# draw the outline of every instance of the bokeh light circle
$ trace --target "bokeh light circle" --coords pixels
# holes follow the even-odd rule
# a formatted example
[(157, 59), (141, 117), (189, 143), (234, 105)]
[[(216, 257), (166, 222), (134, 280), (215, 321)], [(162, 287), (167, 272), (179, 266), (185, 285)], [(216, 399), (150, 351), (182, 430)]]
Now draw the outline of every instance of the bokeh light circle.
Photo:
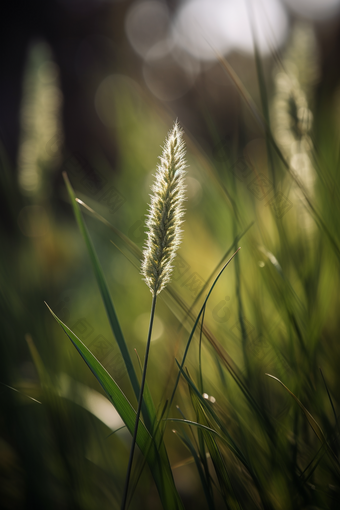
[(127, 36), (131, 45), (137, 54), (144, 58), (148, 52), (156, 43), (165, 38), (168, 30), (169, 20), (169, 14), (166, 4), (161, 1), (148, 0), (141, 2), (137, 2), (132, 5), (126, 17), (125, 27)]
[(284, 8), (279, 0), (254, 0), (247, 2), (247, 0), (229, 1), (226, 10), (225, 27), (232, 45), (235, 49), (243, 52), (252, 54), (254, 52), (253, 31), (256, 37), (260, 52), (263, 56), (270, 54), (274, 48), (280, 47), (286, 39), (288, 32), (288, 17)]
[(245, 0), (189, 0), (180, 7), (174, 21), (172, 34), (176, 43), (190, 53), (199, 60), (217, 60), (216, 52), (220, 54), (225, 55), (234, 50), (253, 54), (253, 34), (250, 19), (254, 21), (255, 32), (258, 40), (260, 52), (264, 55), (269, 54), (273, 48), (281, 45), (285, 40), (288, 30), (288, 16), (280, 0), (253, 0), (249, 3)]
[(191, 72), (192, 68), (188, 65), (187, 69), (178, 62), (171, 50), (166, 41), (164, 41), (165, 48), (168, 48), (168, 52), (159, 48), (161, 42), (153, 47), (148, 54), (143, 67), (143, 75), (146, 84), (155, 97), (163, 101), (171, 101), (180, 98), (190, 89), (194, 82), (196, 74)]
[(223, 54), (229, 53), (231, 47), (230, 40), (226, 32), (224, 20), (227, 14), (227, 10), (228, 0), (189, 0), (182, 5), (178, 11), (173, 24), (173, 36), (177, 44), (186, 50), (199, 60), (216, 60), (216, 50)]

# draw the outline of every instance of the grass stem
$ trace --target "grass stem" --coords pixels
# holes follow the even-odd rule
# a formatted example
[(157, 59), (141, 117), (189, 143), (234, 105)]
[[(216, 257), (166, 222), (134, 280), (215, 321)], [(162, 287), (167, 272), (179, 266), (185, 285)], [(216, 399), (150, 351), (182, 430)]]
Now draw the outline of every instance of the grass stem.
[(151, 339), (152, 330), (154, 318), (156, 302), (157, 295), (154, 293), (153, 297), (151, 310), (148, 336), (146, 348), (145, 357), (140, 390), (136, 419), (132, 442), (127, 472), (125, 483), (124, 492), (122, 501), (121, 510), (125, 510), (132, 467), (135, 447), (141, 410), (143, 398), (143, 394), (146, 377), (147, 366)]

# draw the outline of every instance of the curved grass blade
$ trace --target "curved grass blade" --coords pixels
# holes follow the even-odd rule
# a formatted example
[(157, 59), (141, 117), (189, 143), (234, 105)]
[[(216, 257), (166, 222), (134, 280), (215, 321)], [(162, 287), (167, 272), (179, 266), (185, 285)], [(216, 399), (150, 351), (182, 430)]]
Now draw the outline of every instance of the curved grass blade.
[[(142, 421), (140, 420), (136, 442), (147, 461), (153, 476), (164, 508), (168, 510), (179, 509), (184, 509), (175, 486), (170, 466), (163, 443), (158, 450), (150, 434)], [(118, 412), (131, 434), (133, 434), (136, 418), (136, 413), (128, 400), (119, 387), (106, 370), (90, 351), (81, 341), (54, 313), (46, 304), (52, 315), (61, 327), (94, 375), (102, 387), (110, 401)]]
[[(195, 426), (205, 434), (205, 440), (207, 444), (211, 459), (212, 459), (219, 482), (226, 506), (229, 508), (227, 501), (228, 493), (233, 492), (229, 475), (227, 471), (223, 457), (216, 442), (212, 436), (216, 436), (218, 438), (230, 448), (230, 445), (223, 436), (213, 429), (203, 424), (188, 420), (178, 419), (169, 419), (166, 421), (176, 422), (180, 422), (184, 424), (188, 424), (190, 426)], [(237, 506), (240, 510), (240, 502), (236, 499)]]
[(124, 425), (120, 427), (111, 432), (107, 437), (107, 439), (113, 435), (117, 432), (127, 427), (125, 426), (127, 425)]
[(327, 449), (331, 456), (336, 462), (339, 468), (340, 464), (338, 458), (330, 447), (327, 441), (321, 428), (314, 418), (305, 407), (297, 397), (289, 389), (283, 382), (274, 376), (266, 373), (267, 376), (279, 382), (294, 399), (302, 410), (306, 416), (307, 420), (313, 431), (320, 441)]
[(226, 437), (223, 439), (230, 449), (235, 455), (244, 465), (250, 473), (251, 471), (247, 462), (244, 456), (217, 415), (213, 409), (203, 397), (195, 385), (192, 380), (181, 368), (177, 360), (176, 361), (180, 371), (180, 374), (184, 377), (190, 388), (198, 399), (201, 406), (205, 413), (211, 416)]
[[(49, 306), (45, 303), (53, 317), (62, 328), (72, 343), (100, 384), (104, 390), (107, 396), (118, 412), (123, 420), (129, 431), (133, 430), (135, 415), (136, 414), (133, 408), (119, 387), (106, 370), (90, 351), (72, 331), (56, 316)], [(139, 438), (139, 443), (147, 442), (151, 437), (147, 431), (143, 423), (141, 421), (141, 435)]]
[(231, 451), (238, 457), (238, 453), (237, 452), (233, 447), (231, 443), (218, 432), (215, 430), (207, 426), (200, 423), (185, 419), (179, 418), (167, 418), (166, 421), (183, 423), (188, 425), (193, 426), (213, 434), (217, 436), (222, 442), (226, 444)]
[(106, 226), (116, 234), (124, 243), (133, 254), (140, 260), (142, 257), (142, 252), (134, 242), (133, 242), (125, 235), (118, 229), (104, 218), (104, 217), (94, 210), (84, 202), (78, 198), (76, 198), (76, 202), (82, 206), (86, 210), (92, 214), (92, 215)]

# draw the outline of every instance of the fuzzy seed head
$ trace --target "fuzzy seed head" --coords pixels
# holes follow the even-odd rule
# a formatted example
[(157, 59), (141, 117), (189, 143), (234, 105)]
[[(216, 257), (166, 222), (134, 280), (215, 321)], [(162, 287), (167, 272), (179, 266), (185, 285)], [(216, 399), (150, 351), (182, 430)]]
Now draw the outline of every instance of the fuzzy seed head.
[(314, 31), (309, 25), (297, 24), (293, 29), (291, 42), (282, 58), (282, 66), (276, 70), (274, 77), (275, 85), (275, 93), (273, 101), (273, 110), (272, 123), (274, 135), (278, 145), (290, 166), (290, 171), (309, 194), (313, 193), (315, 174), (312, 155), (313, 145), (311, 134), (313, 123), (313, 116), (310, 106), (310, 100), (318, 75), (318, 57), (317, 46)]
[(183, 203), (185, 199), (185, 187), (184, 180), (186, 164), (185, 159), (185, 146), (182, 138), (183, 132), (176, 120), (172, 129), (167, 136), (157, 169), (153, 186), (146, 225), (148, 229), (146, 242), (143, 253), (143, 259), (141, 269), (141, 273), (154, 296), (160, 293), (170, 280), (173, 268), (172, 264), (181, 240), (181, 228), (184, 212)]

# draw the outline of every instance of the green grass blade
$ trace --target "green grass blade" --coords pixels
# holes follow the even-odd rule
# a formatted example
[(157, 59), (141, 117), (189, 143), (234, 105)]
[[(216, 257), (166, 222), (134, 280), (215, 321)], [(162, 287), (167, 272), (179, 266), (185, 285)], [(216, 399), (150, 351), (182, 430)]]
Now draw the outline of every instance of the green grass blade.
[[(161, 447), (158, 451), (151, 436), (142, 421), (140, 420), (136, 442), (147, 461), (153, 476), (164, 508), (168, 510), (178, 509), (182, 509), (183, 506), (175, 486), (170, 466), (163, 442)], [(53, 312), (47, 305), (52, 315), (61, 327), (98, 381), (102, 387), (110, 401), (118, 412), (129, 431), (133, 434), (136, 418), (136, 413), (128, 400), (116, 383), (101, 364), (89, 350), (81, 341)]]
[[(119, 387), (106, 370), (90, 351), (72, 331), (58, 318), (47, 304), (46, 305), (50, 312), (59, 325), (60, 325), (72, 343), (100, 384), (104, 390), (108, 398), (114, 406), (130, 432), (133, 431), (136, 414), (130, 403)], [(141, 431), (138, 443), (142, 451), (143, 443), (145, 443), (145, 446), (151, 437), (142, 422), (140, 423)]]

